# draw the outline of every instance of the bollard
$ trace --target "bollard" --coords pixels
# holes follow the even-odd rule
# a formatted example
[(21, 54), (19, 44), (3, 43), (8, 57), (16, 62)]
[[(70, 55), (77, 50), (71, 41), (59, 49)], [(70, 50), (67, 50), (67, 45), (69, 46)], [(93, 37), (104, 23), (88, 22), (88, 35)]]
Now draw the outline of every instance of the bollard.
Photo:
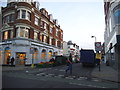
[(34, 68), (34, 64), (31, 64), (31, 68)]

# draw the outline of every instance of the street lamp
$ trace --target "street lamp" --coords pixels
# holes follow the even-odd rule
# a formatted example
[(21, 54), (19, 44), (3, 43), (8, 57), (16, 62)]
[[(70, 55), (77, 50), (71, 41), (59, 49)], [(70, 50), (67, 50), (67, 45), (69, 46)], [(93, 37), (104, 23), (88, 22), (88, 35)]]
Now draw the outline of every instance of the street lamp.
[(96, 41), (96, 36), (91, 36), (91, 38), (95, 38), (95, 43)]
[[(91, 36), (91, 38), (95, 38), (95, 42), (96, 42), (96, 36)], [(95, 45), (95, 43), (93, 44)]]

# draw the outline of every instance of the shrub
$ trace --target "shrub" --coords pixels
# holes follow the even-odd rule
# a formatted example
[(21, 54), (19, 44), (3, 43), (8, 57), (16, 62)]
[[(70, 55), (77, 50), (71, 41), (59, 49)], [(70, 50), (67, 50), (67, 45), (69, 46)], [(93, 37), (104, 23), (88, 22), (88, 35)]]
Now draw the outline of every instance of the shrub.
[(52, 67), (54, 63), (55, 62), (41, 62), (37, 64), (37, 67), (40, 68)]

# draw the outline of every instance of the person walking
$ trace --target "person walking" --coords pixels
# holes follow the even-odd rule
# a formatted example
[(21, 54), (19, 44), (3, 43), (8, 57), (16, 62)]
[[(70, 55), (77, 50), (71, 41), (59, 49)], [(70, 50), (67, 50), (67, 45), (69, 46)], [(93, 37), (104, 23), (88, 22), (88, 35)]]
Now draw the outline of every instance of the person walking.
[(14, 57), (12, 57), (11, 60), (11, 66), (13, 66), (14, 62)]
[(65, 71), (67, 75), (67, 71), (70, 70), (70, 74), (72, 74), (72, 55), (70, 54), (69, 58), (67, 60), (67, 66), (68, 66), (66, 70)]

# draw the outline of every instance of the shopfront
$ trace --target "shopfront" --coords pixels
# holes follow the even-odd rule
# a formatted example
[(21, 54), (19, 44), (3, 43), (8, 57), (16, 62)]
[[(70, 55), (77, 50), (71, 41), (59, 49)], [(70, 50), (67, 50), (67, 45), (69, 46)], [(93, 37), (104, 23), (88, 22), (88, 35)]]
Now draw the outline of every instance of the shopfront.
[(24, 65), (25, 64), (26, 52), (16, 52), (16, 59), (15, 64), (18, 65)]
[(0, 47), (0, 66), (2, 63), (2, 49)]
[(9, 64), (10, 60), (11, 53), (11, 49), (8, 47), (6, 47), (4, 53), (4, 63), (2, 64)]

